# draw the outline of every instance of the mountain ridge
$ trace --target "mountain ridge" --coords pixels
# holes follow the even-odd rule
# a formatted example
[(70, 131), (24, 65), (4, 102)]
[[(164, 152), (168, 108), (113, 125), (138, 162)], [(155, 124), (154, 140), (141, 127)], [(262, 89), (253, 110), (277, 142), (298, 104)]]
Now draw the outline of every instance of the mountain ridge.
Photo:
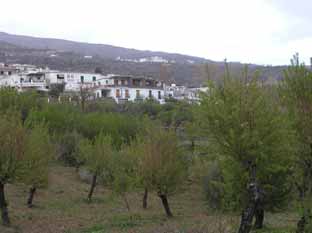
[[(203, 84), (207, 78), (207, 63), (209, 66), (210, 78), (217, 80), (221, 80), (225, 70), (224, 63), (210, 60), (203, 58), (180, 54), (161, 52), (146, 51), (126, 48), (110, 45), (86, 43), (60, 39), (42, 38), (36, 37), (15, 35), (3, 32), (0, 32), (0, 62), (7, 63), (14, 63), (31, 64), (43, 67), (47, 66), (52, 69), (66, 71), (89, 72), (93, 72), (100, 69), (104, 75), (113, 73), (129, 75), (148, 76), (168, 82), (182, 85), (195, 86)], [(282, 77), (282, 71), (286, 66), (264, 66), (253, 64), (248, 64), (250, 72), (257, 70), (261, 70), (261, 78), (264, 80), (270, 80), (270, 83), (274, 82)], [(237, 62), (229, 62), (229, 67), (234, 74), (240, 74), (245, 64)]]
[(124, 48), (119, 46), (97, 43), (92, 43), (75, 41), (63, 39), (51, 38), (38, 37), (19, 35), (10, 34), (5, 32), (0, 32), (0, 40), (6, 42), (22, 47), (36, 49), (45, 49), (65, 51), (71, 51), (85, 55), (98, 56), (105, 59), (117, 59), (119, 56), (123, 59), (138, 59), (148, 57), (162, 57), (168, 60), (174, 60), (180, 63), (187, 62), (187, 60), (194, 60), (195, 63), (202, 63), (210, 61), (210, 60), (201, 57), (193, 56), (177, 53), (170, 53), (159, 51), (144, 50), (140, 50), (132, 48)]

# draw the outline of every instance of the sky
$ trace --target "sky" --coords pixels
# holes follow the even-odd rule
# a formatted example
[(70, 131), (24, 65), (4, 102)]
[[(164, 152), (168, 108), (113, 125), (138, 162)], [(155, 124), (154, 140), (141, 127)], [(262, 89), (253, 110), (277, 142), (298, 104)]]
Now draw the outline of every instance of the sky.
[(86, 42), (107, 44), (137, 49), (180, 53), (203, 57), (213, 60), (220, 61), (224, 60), (267, 65), (283, 65), (288, 64), (292, 55), (298, 52), (302, 61), (309, 63), (312, 56), (312, 0), (306, 0), (169, 0), (53, 0), (1, 0), (0, 31), (16, 34), (65, 39)]

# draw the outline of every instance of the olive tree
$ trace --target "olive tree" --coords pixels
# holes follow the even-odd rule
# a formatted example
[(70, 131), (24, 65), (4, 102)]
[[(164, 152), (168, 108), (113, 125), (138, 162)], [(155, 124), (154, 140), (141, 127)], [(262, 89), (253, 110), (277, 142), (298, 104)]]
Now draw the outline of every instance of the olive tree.
[(186, 175), (186, 163), (182, 152), (178, 145), (178, 141), (175, 132), (172, 130), (165, 130), (157, 124), (147, 126), (144, 135), (140, 137), (139, 142), (139, 174), (141, 181), (148, 190), (155, 190), (161, 200), (166, 213), (168, 217), (173, 217), (168, 200), (168, 196), (176, 191), (178, 187), (182, 184)]
[(262, 228), (264, 217), (264, 209), (279, 207), (283, 205), (287, 199), (290, 188), (290, 171), (293, 152), (292, 148), (293, 136), (288, 119), (278, 102), (258, 79), (257, 75), (249, 75), (246, 68), (240, 77), (232, 77), (228, 68), (222, 84), (209, 83), (209, 93), (203, 94), (198, 113), (200, 128), (207, 136), (209, 150), (218, 162), (221, 169), (225, 203), (243, 208), (239, 233), (247, 233), (251, 231), (253, 218), (256, 217), (255, 228)]
[(139, 184), (138, 173), (138, 157), (136, 153), (137, 145), (138, 144), (134, 143), (134, 142), (128, 145), (123, 145), (119, 151), (114, 154), (111, 158), (111, 176), (108, 182), (111, 185), (112, 191), (123, 199), (127, 208), (130, 212), (130, 206), (129, 202), (127, 198), (127, 193), (135, 189), (135, 187)]
[(26, 136), (24, 128), (22, 126), (20, 121), (15, 119), (13, 116), (2, 116), (0, 119), (0, 182), (0, 205), (2, 220), (3, 225), (9, 225), (10, 221), (8, 212), (7, 203), (5, 196), (5, 184), (15, 181), (18, 177), (21, 166), (25, 152), (25, 138)]
[(22, 177), (23, 183), (30, 186), (29, 195), (27, 202), (28, 207), (31, 208), (33, 205), (33, 199), (37, 189), (46, 187), (48, 184), (48, 171), (49, 162), (51, 161), (54, 150), (49, 136), (48, 129), (40, 124), (31, 129), (30, 129), (28, 133), (26, 138), (25, 151), (24, 161), (22, 165), (23, 167), (23, 173)]
[(97, 183), (97, 178), (105, 174), (110, 177), (111, 171), (111, 165), (112, 157), (115, 152), (112, 145), (112, 140), (110, 136), (105, 135), (102, 133), (95, 137), (94, 141), (87, 139), (82, 140), (79, 149), (79, 156), (82, 162), (90, 173), (92, 174), (92, 180), (90, 189), (88, 195), (88, 201), (91, 202), (92, 196)]

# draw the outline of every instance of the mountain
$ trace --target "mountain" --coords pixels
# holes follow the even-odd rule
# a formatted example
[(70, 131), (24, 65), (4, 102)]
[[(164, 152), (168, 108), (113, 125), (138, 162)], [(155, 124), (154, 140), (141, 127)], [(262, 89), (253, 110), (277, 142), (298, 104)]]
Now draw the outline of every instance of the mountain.
[[(72, 41), (59, 39), (43, 38), (24, 36), (9, 34), (4, 32), (0, 32), (0, 41), (6, 42), (14, 45), (26, 48), (51, 50), (64, 51), (69, 51), (87, 56), (97, 56), (101, 58), (106, 59), (130, 61), (135, 61), (135, 60), (144, 62), (145, 61), (158, 62), (156, 58), (162, 58), (164, 61), (180, 63), (203, 63), (207, 61), (205, 58), (201, 58), (192, 56), (170, 53), (146, 51), (131, 49), (108, 45), (102, 44), (95, 44), (79, 42)], [(162, 59), (157, 59), (160, 61)]]
[[(0, 32), (0, 62), (9, 63), (15, 63), (32, 64), (43, 67), (47, 66), (51, 68), (66, 71), (94, 72), (95, 68), (100, 68), (104, 74), (114, 73), (144, 76), (149, 76), (166, 81), (168, 83), (174, 82), (180, 84), (191, 86), (197, 86), (203, 83), (207, 77), (207, 69), (206, 64), (209, 64), (209, 69), (210, 77), (214, 79), (219, 80), (224, 73), (224, 62), (216, 62), (203, 58), (180, 54), (137, 50), (102, 44), (95, 44), (71, 41), (60, 39), (42, 38), (9, 34), (4, 32)], [(260, 70), (261, 78), (272, 82), (282, 77), (282, 71), (285, 67), (260, 66), (250, 64), (249, 68), (252, 72), (256, 70)], [(238, 63), (229, 63), (230, 67), (233, 72), (238, 73), (243, 69), (244, 64)]]

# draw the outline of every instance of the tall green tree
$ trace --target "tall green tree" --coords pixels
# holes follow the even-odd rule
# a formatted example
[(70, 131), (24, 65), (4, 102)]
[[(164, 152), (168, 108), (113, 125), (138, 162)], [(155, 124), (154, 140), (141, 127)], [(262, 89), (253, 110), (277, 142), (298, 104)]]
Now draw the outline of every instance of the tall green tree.
[(232, 77), (228, 68), (222, 84), (209, 83), (209, 93), (203, 94), (198, 113), (201, 132), (208, 136), (208, 147), (210, 152), (218, 161), (222, 174), (224, 193), (224, 204), (231, 207), (244, 207), (243, 209), (239, 233), (247, 233), (251, 231), (253, 218), (256, 217), (255, 228), (262, 228), (264, 216), (264, 209), (270, 209), (282, 206), (287, 198), (290, 188), (289, 176), (292, 154), (292, 132), (290, 128), (288, 119), (277, 102), (272, 97), (263, 85), (259, 82), (256, 74), (250, 76), (246, 67), (241, 77)]
[(296, 155), (296, 170), (294, 177), (295, 184), (298, 190), (302, 210), (302, 216), (298, 224), (297, 232), (302, 233), (307, 231), (306, 226), (308, 223), (312, 224), (311, 213), (311, 206), (309, 203), (311, 202), (312, 186), (312, 72), (302, 63), (300, 63), (298, 54), (296, 54), (291, 61), (291, 65), (284, 73), (284, 77), (280, 85), (280, 94), (294, 123), (294, 128), (297, 133), (299, 141), (298, 149)]

